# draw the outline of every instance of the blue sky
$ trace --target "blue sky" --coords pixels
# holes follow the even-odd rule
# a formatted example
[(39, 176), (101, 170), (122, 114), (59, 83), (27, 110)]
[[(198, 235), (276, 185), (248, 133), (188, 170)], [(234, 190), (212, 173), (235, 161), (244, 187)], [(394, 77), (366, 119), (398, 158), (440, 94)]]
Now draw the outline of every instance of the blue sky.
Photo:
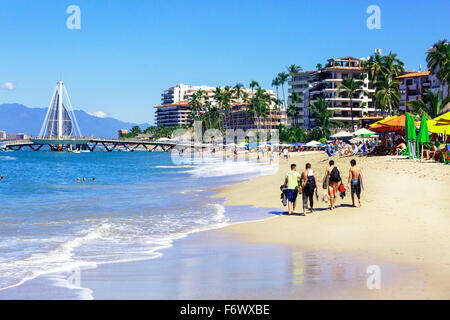
[[(421, 1), (391, 0), (349, 0), (345, 1), (267, 0), (193, 0), (189, 1), (173, 0), (85, 1), (79, 0), (59, 1), (0, 0), (0, 86), (12, 81), (15, 90), (0, 89), (0, 103), (18, 102), (31, 107), (47, 107), (56, 82), (61, 78), (65, 82), (74, 107), (89, 112), (104, 111), (107, 115), (126, 121), (154, 123), (154, 105), (160, 104), (160, 95), (163, 90), (178, 83), (198, 85), (233, 85), (239, 81), (247, 86), (252, 79), (269, 89), (275, 75), (291, 63), (301, 65), (305, 70), (336, 56), (364, 57), (371, 54), (374, 48), (381, 48), (386, 55), (389, 51), (396, 52), (405, 63), (407, 69), (418, 70), (420, 64), (425, 67), (425, 51), (439, 39), (450, 38), (450, 0)], [(374, 4), (381, 8), (381, 30), (370, 30), (366, 27), (367, 7)], [(81, 30), (68, 30), (66, 8), (73, 3), (81, 8)]]

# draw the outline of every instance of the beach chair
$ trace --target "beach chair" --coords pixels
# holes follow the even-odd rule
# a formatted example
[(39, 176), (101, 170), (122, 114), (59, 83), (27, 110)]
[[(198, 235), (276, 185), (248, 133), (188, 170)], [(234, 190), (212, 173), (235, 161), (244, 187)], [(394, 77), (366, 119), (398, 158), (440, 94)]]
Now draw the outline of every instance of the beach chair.
[(363, 145), (359, 147), (358, 146), (356, 150), (353, 150), (353, 156), (359, 155), (363, 155), (364, 153), (363, 148), (361, 148), (365, 146)]

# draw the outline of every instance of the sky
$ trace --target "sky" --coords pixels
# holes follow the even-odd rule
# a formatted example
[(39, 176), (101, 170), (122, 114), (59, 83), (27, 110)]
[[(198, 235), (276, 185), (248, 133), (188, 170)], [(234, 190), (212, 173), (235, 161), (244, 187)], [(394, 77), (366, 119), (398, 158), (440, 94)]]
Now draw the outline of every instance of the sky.
[[(408, 70), (426, 69), (425, 53), (438, 39), (450, 39), (450, 1), (376, 0), (277, 0), (144, 0), (82, 0), (58, 1), (0, 0), (0, 103), (20, 103), (30, 107), (48, 107), (56, 82), (61, 79), (65, 82), (73, 107), (102, 116), (109, 116), (125, 121), (141, 123), (154, 123), (154, 106), (160, 104), (163, 90), (180, 83), (193, 85), (232, 86), (239, 82), (247, 86), (253, 79), (266, 89), (270, 89), (273, 78), (291, 64), (297, 64), (307, 71), (333, 57), (351, 56), (359, 58), (369, 56), (375, 48), (381, 48), (386, 55), (391, 51), (398, 54)], [(381, 29), (368, 29), (367, 20), (371, 15), (366, 12), (369, 5), (377, 5), (380, 9)], [(80, 7), (80, 29), (68, 29), (66, 22), (72, 13), (65, 12), (71, 4)]]

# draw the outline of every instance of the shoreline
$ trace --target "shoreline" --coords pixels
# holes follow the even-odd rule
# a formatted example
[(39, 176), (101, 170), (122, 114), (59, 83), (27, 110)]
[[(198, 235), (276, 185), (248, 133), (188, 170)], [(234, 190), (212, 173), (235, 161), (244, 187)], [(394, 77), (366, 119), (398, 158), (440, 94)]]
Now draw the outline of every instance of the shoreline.
[[(446, 214), (445, 206), (450, 194), (450, 167), (438, 164), (422, 163), (409, 160), (393, 160), (389, 157), (356, 157), (357, 165), (363, 168), (366, 189), (361, 194), (362, 208), (353, 208), (348, 190), (344, 200), (338, 198), (336, 209), (331, 212), (321, 198), (324, 192), (321, 187), (323, 174), (328, 163), (327, 157), (323, 152), (316, 154), (295, 154), (287, 161), (280, 159), (278, 173), (255, 178), (235, 185), (218, 188), (214, 197), (226, 198), (225, 206), (250, 205), (259, 208), (282, 208), (279, 198), (280, 194), (279, 188), (290, 163), (297, 162), (297, 171), (302, 171), (306, 162), (312, 163), (312, 167), (316, 172), (319, 185), (319, 199), (317, 212), (304, 217), (296, 215), (292, 216), (282, 215), (269, 221), (251, 222), (236, 226), (226, 226), (219, 231), (232, 234), (247, 242), (257, 244), (276, 244), (299, 247), (308, 250), (329, 250), (359, 255), (364, 254), (397, 264), (408, 265), (420, 268), (422, 277), (427, 289), (424, 298), (450, 299), (450, 283), (441, 280), (450, 278), (450, 245), (448, 241), (450, 234), (450, 215)], [(334, 159), (341, 172), (341, 176), (346, 186), (350, 157)], [(296, 213), (301, 211), (302, 202), (299, 194)], [(287, 211), (287, 207), (279, 211)]]

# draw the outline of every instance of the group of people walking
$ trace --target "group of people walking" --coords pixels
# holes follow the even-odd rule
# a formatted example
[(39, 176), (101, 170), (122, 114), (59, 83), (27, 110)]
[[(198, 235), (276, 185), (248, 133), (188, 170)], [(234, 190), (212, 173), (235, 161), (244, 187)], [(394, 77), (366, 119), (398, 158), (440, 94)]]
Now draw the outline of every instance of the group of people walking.
[[(295, 213), (297, 196), (302, 193), (303, 207), (303, 215), (306, 215), (309, 201), (310, 213), (314, 213), (314, 197), (319, 200), (318, 187), (318, 183), (317, 176), (310, 163), (306, 163), (304, 171), (298, 173), (296, 164), (291, 164), (291, 170), (286, 173), (284, 184), (281, 186), (282, 192), (282, 196), (286, 200), (288, 208), (288, 215)], [(330, 203), (330, 210), (334, 210), (337, 198), (340, 193), (342, 199), (345, 195), (345, 188), (338, 169), (333, 160), (329, 160), (329, 165), (325, 171), (322, 186), (328, 192), (324, 195), (323, 200)], [(360, 198), (362, 181), (362, 171), (360, 167), (356, 166), (356, 162), (353, 158), (350, 162), (349, 174), (347, 184), (347, 189), (351, 189), (352, 204), (355, 208), (355, 194), (358, 200), (358, 207), (362, 207)]]

